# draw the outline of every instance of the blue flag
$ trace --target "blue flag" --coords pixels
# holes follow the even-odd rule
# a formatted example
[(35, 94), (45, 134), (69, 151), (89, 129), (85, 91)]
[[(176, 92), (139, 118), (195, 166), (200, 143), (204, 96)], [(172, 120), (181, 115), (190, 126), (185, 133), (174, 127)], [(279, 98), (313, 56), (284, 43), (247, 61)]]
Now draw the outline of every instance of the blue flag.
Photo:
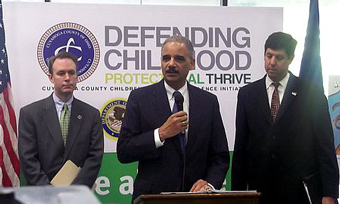
[(309, 17), (307, 31), (305, 39), (304, 49), (299, 76), (302, 78), (313, 81), (319, 84), (323, 88), (322, 69), (321, 65), (320, 48), (320, 42), (319, 15), (319, 11), (318, 0), (310, 0)]

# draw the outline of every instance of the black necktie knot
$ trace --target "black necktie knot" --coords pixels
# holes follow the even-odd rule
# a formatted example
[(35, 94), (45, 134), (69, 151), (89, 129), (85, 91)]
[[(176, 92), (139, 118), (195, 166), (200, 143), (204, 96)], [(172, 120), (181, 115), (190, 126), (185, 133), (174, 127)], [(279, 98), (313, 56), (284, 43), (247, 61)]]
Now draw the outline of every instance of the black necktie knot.
[(180, 92), (176, 90), (175, 92), (174, 90), (173, 96), (175, 101), (174, 105), (174, 109), (173, 112), (183, 111), (183, 104), (184, 100), (183, 96)]
[(173, 97), (175, 98), (175, 102), (178, 101), (178, 102), (183, 101), (184, 101), (182, 94), (178, 91), (177, 90), (173, 92)]
[(272, 84), (275, 88), (276, 89), (279, 87), (280, 83), (278, 82), (273, 82)]

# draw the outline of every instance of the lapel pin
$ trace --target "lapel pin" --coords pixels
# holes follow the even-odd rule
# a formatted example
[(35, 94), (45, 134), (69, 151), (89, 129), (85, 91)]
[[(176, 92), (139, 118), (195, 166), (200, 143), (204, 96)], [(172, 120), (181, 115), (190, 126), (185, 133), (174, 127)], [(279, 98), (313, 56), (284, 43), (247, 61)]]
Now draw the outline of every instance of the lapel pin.
[(81, 117), (83, 116), (79, 115), (77, 117), (79, 120), (83, 118)]
[(296, 92), (292, 92), (292, 95), (295, 96), (298, 94)]

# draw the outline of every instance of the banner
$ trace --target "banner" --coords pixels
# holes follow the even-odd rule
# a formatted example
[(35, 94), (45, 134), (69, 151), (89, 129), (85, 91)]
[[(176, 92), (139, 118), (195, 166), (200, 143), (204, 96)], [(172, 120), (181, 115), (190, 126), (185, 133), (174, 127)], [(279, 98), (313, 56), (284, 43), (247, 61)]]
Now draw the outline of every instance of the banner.
[(330, 113), (333, 130), (334, 136), (334, 145), (339, 165), (340, 167), (340, 76), (335, 75), (331, 75), (330, 77), (329, 75), (329, 87), (328, 85), (329, 91), (328, 97), (329, 111)]
[[(194, 44), (196, 61), (195, 69), (189, 73), (188, 82), (217, 95), (220, 103), (221, 112), (227, 134), (230, 151), (234, 145), (236, 102), (239, 88), (264, 76), (265, 72), (263, 62), (265, 41), (271, 33), (282, 29), (283, 19), (283, 8), (211, 7), (175, 6), (159, 6), (83, 4), (35, 3), (7, 3), (4, 7), (6, 25), (11, 25), (6, 31), (8, 52), (11, 57), (12, 81), (17, 111), (23, 106), (50, 95), (54, 89), (47, 77), (47, 60), (61, 50), (76, 53), (79, 58), (78, 83), (75, 97), (83, 100), (101, 110), (102, 120), (105, 136), (105, 153), (102, 168), (98, 179), (96, 192), (103, 203), (129, 203), (131, 198), (133, 179), (136, 173), (136, 163), (124, 166), (118, 162), (115, 154), (116, 146), (128, 96), (131, 90), (158, 82), (162, 77), (160, 66), (160, 55), (161, 45), (168, 36), (179, 34), (188, 37)], [(229, 184), (227, 180), (225, 188)]]

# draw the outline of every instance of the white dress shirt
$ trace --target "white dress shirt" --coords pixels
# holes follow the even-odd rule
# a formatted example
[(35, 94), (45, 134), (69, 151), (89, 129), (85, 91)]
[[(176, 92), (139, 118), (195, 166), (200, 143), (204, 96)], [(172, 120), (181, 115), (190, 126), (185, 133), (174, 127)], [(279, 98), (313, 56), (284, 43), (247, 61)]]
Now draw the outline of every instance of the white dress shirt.
[[(284, 94), (285, 90), (287, 86), (290, 74), (288, 72), (287, 74), (279, 83), (278, 89), (279, 95), (280, 103), (281, 105), (282, 101)], [(273, 84), (274, 83), (267, 75), (265, 80), (267, 93), (269, 105), (270, 108), (271, 106), (271, 102), (273, 93), (275, 88)]]
[[(58, 116), (59, 121), (60, 123), (62, 108), (63, 110), (63, 104), (64, 106), (65, 102), (61, 101), (56, 95), (57, 94), (53, 93), (53, 98), (55, 105)], [(71, 113), (72, 104), (73, 100), (73, 96), (65, 103), (67, 104), (69, 112)]]

